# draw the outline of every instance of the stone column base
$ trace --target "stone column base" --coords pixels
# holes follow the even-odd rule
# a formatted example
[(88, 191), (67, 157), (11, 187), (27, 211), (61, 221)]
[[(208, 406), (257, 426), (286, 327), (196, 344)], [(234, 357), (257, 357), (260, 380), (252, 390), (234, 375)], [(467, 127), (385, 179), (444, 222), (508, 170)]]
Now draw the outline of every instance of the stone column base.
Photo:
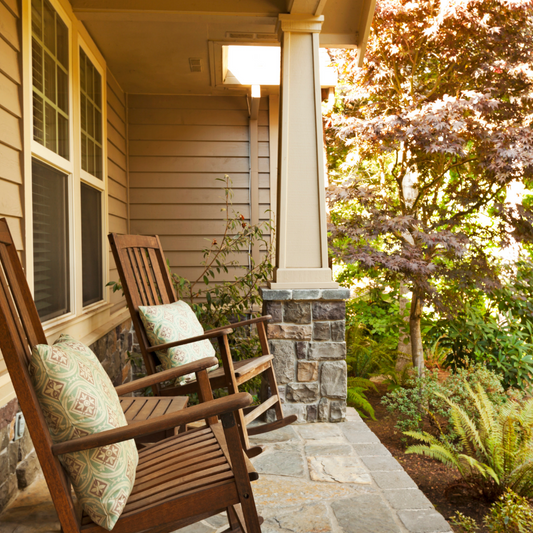
[(346, 409), (347, 381), (345, 330), (345, 301), (350, 295), (349, 289), (298, 289), (288, 290), (262, 289), (263, 313), (273, 316), (267, 327), (267, 333), (271, 352), (274, 356), (274, 367), (285, 414), (296, 414), (299, 422), (340, 422), (345, 419)]

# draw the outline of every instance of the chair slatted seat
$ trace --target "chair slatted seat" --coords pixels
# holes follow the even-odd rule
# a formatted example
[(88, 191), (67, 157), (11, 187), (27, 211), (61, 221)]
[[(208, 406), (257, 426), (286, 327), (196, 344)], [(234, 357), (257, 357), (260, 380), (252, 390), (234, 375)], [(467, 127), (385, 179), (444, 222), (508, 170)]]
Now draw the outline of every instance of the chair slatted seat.
[[(180, 343), (170, 343), (155, 347), (151, 346), (147, 336), (139, 314), (139, 307), (175, 303), (177, 300), (160, 242), (158, 236), (122, 235), (111, 233), (109, 239), (128, 307), (130, 312), (145, 365), (148, 374), (154, 374), (159, 363), (155, 352), (164, 348), (174, 347)], [(227, 388), (230, 394), (238, 392), (239, 386), (257, 376), (261, 376), (270, 390), (270, 398), (263, 394), (262, 403), (252, 409), (245, 415), (242, 411), (238, 413), (238, 424), (244, 448), (250, 458), (261, 452), (261, 447), (251, 447), (248, 437), (281, 428), (296, 421), (296, 415), (284, 416), (273, 365), (273, 356), (270, 352), (264, 324), (272, 317), (264, 316), (248, 320), (232, 323), (230, 327), (256, 327), (261, 345), (262, 355), (248, 360), (234, 361), (229, 357), (222, 354), (230, 354), (229, 345), (222, 338), (218, 339), (222, 361), (222, 367), (208, 373), (212, 389)], [(156, 387), (155, 394), (159, 396), (189, 394), (197, 391), (198, 385), (195, 381), (178, 386)], [(270, 408), (275, 409), (276, 421), (246, 427)]]
[[(183, 426), (202, 419), (206, 425), (199, 429), (177, 434), (147, 446), (140, 451), (135, 483), (123, 513), (113, 528), (113, 533), (168, 533), (227, 510), (229, 531), (237, 533), (260, 533), (260, 521), (255, 506), (250, 480), (257, 479), (257, 474), (244, 454), (235, 414), (251, 403), (251, 396), (243, 392), (213, 400), (206, 369), (213, 365), (217, 359), (211, 357), (116, 387), (117, 395), (123, 396), (137, 390), (193, 372), (196, 376), (201, 404), (172, 411), (172, 403), (162, 399), (143, 399), (143, 407), (127, 415), (133, 404), (124, 405), (126, 415), (134, 418), (125, 426), (59, 443), (53, 443), (29, 376), (30, 351), (37, 344), (46, 344), (46, 338), (5, 218), (0, 220), (0, 347), (39, 460), (64, 533), (106, 533), (104, 529), (78, 513), (72, 496), (69, 479), (58, 458), (61, 454), (90, 449)], [(225, 337), (224, 347), (231, 329), (226, 329), (203, 336), (207, 338)], [(150, 419), (138, 421), (148, 412)], [(122, 402), (126, 404), (129, 400), (123, 397)]]

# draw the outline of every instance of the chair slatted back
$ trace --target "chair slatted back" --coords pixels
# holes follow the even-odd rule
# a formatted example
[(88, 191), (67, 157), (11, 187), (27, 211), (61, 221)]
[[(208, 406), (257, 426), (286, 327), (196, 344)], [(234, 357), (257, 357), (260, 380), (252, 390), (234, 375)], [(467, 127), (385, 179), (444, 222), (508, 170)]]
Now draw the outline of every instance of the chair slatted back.
[[(144, 361), (148, 371), (151, 375), (156, 372), (156, 367), (159, 363), (155, 354), (149, 353), (146, 350), (150, 345), (139, 314), (139, 307), (172, 303), (176, 301), (176, 297), (159, 238), (155, 236), (123, 235), (111, 233), (109, 239), (112, 251), (122, 284), (122, 288), (129, 307)], [(155, 393), (160, 393), (157, 385)]]
[(0, 348), (13, 384), (19, 403), (23, 411), (31, 437), (64, 530), (73, 532), (79, 530), (67, 476), (57, 458), (51, 452), (52, 441), (48, 429), (29, 376), (29, 366), (31, 350), (36, 344), (47, 344), (45, 335), (6, 220), (4, 217), (0, 222)]

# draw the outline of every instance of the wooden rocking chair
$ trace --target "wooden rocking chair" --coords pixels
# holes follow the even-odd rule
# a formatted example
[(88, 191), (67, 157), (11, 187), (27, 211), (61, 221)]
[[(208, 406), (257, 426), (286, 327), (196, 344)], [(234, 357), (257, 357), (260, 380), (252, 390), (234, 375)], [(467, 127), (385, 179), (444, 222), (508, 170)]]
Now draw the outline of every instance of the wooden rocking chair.
[[(151, 346), (145, 332), (139, 313), (139, 306), (149, 306), (172, 303), (177, 301), (158, 236), (120, 235), (111, 232), (109, 239), (142, 354), (148, 374), (154, 374), (159, 363), (155, 354), (157, 350), (178, 346), (178, 342), (157, 346)], [(272, 317), (268, 316), (232, 323), (231, 328), (256, 325), (258, 331), (262, 352), (261, 356), (251, 359), (233, 362), (229, 355), (230, 351), (226, 338), (218, 337), (223, 366), (208, 374), (212, 389), (227, 387), (230, 394), (237, 393), (240, 385), (259, 375), (265, 378), (272, 395), (246, 414), (240, 410), (236, 418), (244, 448), (248, 456), (252, 457), (261, 453), (262, 448), (250, 446), (248, 436), (279, 429), (297, 420), (296, 414), (284, 417), (272, 362), (274, 356), (270, 353), (264, 324)], [(193, 382), (177, 387), (156, 387), (156, 394), (161, 396), (186, 394), (197, 391), (198, 384)], [(246, 428), (249, 424), (270, 408), (275, 408), (276, 421)], [(207, 333), (214, 333), (219, 329), (212, 329)]]
[[(204, 418), (207, 425), (202, 428), (175, 435), (145, 448), (140, 452), (135, 484), (122, 515), (113, 528), (113, 533), (168, 533), (227, 510), (230, 532), (260, 533), (260, 520), (257, 514), (250, 482), (258, 477), (243, 451), (234, 413), (250, 404), (251, 395), (241, 393), (213, 400), (206, 369), (214, 364), (216, 358), (208, 358), (116, 387), (117, 394), (122, 395), (189, 372), (196, 373), (201, 404), (162, 416), (157, 416), (114, 429), (57, 444), (53, 443), (29, 376), (28, 368), (32, 347), (47, 342), (27, 283), (5, 219), (0, 219), (0, 346), (30, 433), (64, 533), (107, 533), (104, 529), (77, 512), (72, 498), (69, 480), (58, 459), (61, 454), (115, 443), (140, 436), (170, 429)], [(224, 338), (231, 328), (210, 335)]]

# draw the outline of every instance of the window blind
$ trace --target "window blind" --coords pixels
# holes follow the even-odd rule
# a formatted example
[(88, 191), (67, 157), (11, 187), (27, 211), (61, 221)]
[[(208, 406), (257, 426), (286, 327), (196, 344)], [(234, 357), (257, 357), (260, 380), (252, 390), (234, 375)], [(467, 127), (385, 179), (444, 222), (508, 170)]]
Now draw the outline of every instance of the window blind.
[(103, 299), (102, 245), (102, 237), (101, 192), (86, 184), (82, 183), (81, 188), (82, 239), (82, 266), (83, 288), (83, 305), (87, 306)]
[(70, 312), (70, 291), (68, 231), (68, 188), (67, 175), (37, 160), (32, 160), (32, 179), (34, 263), (34, 298), (40, 318), (43, 322), (66, 313)]

